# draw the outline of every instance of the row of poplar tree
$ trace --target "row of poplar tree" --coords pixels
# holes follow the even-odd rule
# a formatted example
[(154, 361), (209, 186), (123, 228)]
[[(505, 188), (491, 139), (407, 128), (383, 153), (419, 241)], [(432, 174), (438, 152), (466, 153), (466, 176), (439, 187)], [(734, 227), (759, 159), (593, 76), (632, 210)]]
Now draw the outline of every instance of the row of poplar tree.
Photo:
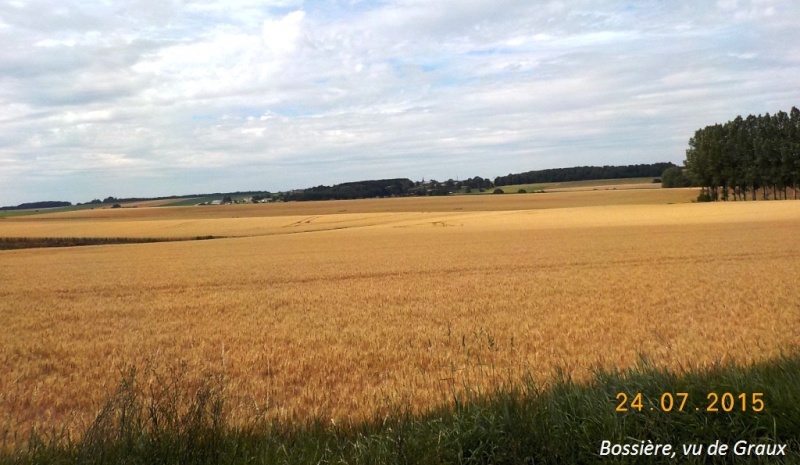
[(781, 111), (772, 115), (739, 117), (724, 124), (718, 124), (697, 130), (689, 142), (685, 163), (688, 176), (702, 188), (701, 197), (705, 200), (728, 200), (732, 196), (734, 200), (746, 200), (748, 196), (754, 201), (759, 196), (765, 199), (788, 198), (790, 188), (793, 197), (797, 198), (800, 181), (800, 111), (794, 106), (789, 113)]

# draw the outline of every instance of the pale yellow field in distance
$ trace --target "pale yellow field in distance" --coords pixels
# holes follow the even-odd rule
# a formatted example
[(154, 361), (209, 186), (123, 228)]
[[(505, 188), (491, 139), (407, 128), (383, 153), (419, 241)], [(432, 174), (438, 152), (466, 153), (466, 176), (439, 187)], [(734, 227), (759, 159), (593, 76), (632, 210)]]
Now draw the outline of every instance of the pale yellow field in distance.
[(249, 236), (293, 233), (302, 231), (336, 229), (396, 223), (405, 220), (436, 221), (440, 218), (454, 218), (470, 212), (514, 211), (521, 210), (546, 210), (594, 206), (644, 205), (688, 203), (697, 196), (697, 189), (660, 189), (641, 191), (631, 190), (559, 193), (406, 198), (240, 205), (110, 209), (104, 208), (0, 219), (0, 237), (149, 237), (166, 238), (208, 236)]
[[(431, 199), (393, 199), (305, 204), (104, 210), (0, 220), (0, 235), (175, 237), (214, 234), (244, 237), (217, 240), (10, 251), (0, 252), (0, 318), (4, 322), (0, 340), (0, 430), (24, 433), (31, 423), (87, 425), (128, 364), (173, 366), (184, 360), (193, 372), (225, 371), (241, 419), (258, 406), (277, 418), (298, 419), (316, 415), (341, 421), (366, 417), (395, 403), (422, 409), (447, 399), (453, 388), (518, 377), (527, 371), (545, 383), (558, 365), (581, 380), (596, 366), (631, 366), (642, 353), (656, 363), (677, 370), (720, 362), (758, 360), (796, 349), (800, 343), (800, 240), (800, 202), (784, 201), (690, 204), (694, 190), (583, 192)], [(524, 202), (544, 202), (537, 209)]]

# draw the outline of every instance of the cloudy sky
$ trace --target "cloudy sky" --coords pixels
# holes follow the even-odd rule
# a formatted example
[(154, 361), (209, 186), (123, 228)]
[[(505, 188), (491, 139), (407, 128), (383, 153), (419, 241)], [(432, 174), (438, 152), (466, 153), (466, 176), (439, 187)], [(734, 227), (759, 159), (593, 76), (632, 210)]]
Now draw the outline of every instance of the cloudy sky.
[(93, 198), (148, 196), (244, 190), (279, 190), (357, 180), (396, 177), (444, 180), (566, 166), (683, 161), (687, 140), (697, 128), (743, 115), (787, 110), (800, 104), (800, 6), (797, 0), (644, 1), (588, 0), (550, 1), (520, 0), (183, 0), (1, 0), (0, 5), (0, 206), (43, 200), (89, 201)]

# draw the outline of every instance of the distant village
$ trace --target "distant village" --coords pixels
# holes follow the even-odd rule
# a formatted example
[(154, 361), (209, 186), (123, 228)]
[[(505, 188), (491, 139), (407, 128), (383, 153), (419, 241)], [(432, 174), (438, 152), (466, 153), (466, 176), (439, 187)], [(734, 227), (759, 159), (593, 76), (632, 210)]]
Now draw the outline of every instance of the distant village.
[(270, 195), (256, 195), (249, 197), (237, 198), (233, 198), (229, 195), (225, 195), (222, 199), (218, 199), (197, 203), (196, 206), (219, 205), (246, 204), (257, 203), (273, 203), (281, 200), (275, 198)]

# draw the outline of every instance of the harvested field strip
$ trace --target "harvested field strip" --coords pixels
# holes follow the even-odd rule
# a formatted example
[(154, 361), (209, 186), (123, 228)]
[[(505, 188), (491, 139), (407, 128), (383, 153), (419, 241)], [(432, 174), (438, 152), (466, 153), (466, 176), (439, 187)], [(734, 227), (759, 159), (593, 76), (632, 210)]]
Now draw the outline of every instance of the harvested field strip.
[(102, 245), (167, 242), (197, 240), (206, 240), (222, 238), (218, 236), (199, 236), (191, 238), (140, 238), (118, 237), (95, 238), (89, 237), (0, 237), (0, 250), (14, 250), (36, 248), (67, 247)]

